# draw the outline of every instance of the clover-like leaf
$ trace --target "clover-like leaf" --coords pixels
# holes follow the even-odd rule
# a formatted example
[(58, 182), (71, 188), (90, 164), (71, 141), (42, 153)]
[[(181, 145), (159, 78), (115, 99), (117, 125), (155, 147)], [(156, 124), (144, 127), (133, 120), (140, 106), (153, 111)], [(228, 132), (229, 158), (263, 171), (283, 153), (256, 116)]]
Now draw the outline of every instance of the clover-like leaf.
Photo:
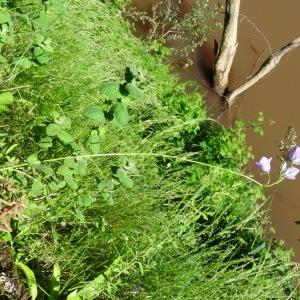
[(133, 182), (130, 177), (129, 177), (127, 173), (123, 168), (119, 168), (116, 173), (116, 175), (118, 179), (125, 187), (129, 188), (133, 188)]
[(92, 152), (92, 153), (97, 154), (100, 152), (100, 147), (101, 143), (100, 138), (98, 134), (97, 130), (92, 130), (90, 134), (89, 141), (89, 147)]
[(126, 86), (126, 90), (128, 91), (129, 95), (129, 97), (133, 100), (140, 100), (142, 99), (144, 95), (141, 89), (137, 87), (134, 83), (128, 83)]
[(114, 108), (114, 118), (118, 126), (122, 127), (126, 125), (127, 125), (128, 121), (129, 121), (129, 117), (127, 107), (128, 106), (123, 103), (117, 103)]
[(84, 116), (88, 118), (97, 122), (97, 123), (104, 122), (105, 122), (105, 117), (103, 111), (98, 107), (94, 105), (88, 105), (83, 111)]
[(52, 141), (51, 137), (47, 136), (49, 137), (41, 138), (41, 139), (39, 143), (37, 144), (42, 148), (48, 148), (52, 147)]
[(46, 134), (51, 137), (52, 136), (56, 136), (61, 129), (60, 126), (54, 123), (49, 124), (46, 128)]
[(102, 94), (107, 97), (111, 98), (112, 99), (118, 99), (122, 98), (122, 95), (120, 91), (120, 84), (113, 82), (105, 82), (101, 84), (99, 88), (101, 93)]
[(57, 136), (62, 142), (66, 144), (70, 144), (70, 143), (74, 142), (74, 140), (73, 136), (66, 131), (61, 129), (60, 129), (57, 134)]

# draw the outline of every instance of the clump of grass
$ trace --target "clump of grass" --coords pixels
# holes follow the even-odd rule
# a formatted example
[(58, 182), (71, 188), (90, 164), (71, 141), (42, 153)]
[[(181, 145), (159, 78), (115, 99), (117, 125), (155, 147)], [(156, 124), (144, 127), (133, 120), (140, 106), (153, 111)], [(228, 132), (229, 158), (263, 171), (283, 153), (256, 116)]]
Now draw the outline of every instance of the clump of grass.
[[(119, 1), (111, 3), (91, 0), (86, 2), (64, 0), (65, 13), (49, 7), (47, 13), (51, 25), (47, 34), (51, 38), (54, 50), (47, 65), (31, 68), (19, 74), (14, 81), (14, 85), (27, 86), (14, 95), (16, 99), (11, 111), (6, 113), (2, 120), (5, 133), (2, 140), (1, 172), (3, 181), (10, 180), (28, 199), (24, 219), (14, 222), (12, 234), (2, 236), (9, 240), (19, 260), (27, 264), (34, 271), (39, 287), (39, 299), (48, 299), (53, 266), (59, 266), (60, 272), (57, 299), (64, 299), (71, 293), (79, 295), (80, 299), (130, 299), (134, 297), (138, 299), (215, 299), (222, 298), (261, 299), (295, 297), (295, 284), (298, 273), (297, 269), (289, 260), (289, 255), (273, 242), (265, 241), (263, 235), (263, 221), (256, 199), (264, 199), (261, 188), (246, 180), (237, 174), (249, 155), (244, 146), (243, 128), (231, 129), (208, 125), (215, 122), (209, 118), (202, 103), (202, 96), (197, 93), (188, 94), (184, 91), (187, 84), (180, 84), (159, 56), (151, 56), (143, 43), (132, 36), (129, 23), (121, 19), (117, 11), (124, 4)], [(31, 5), (25, 5), (27, 14), (36, 8)], [(30, 2), (19, 1), (20, 6)], [(205, 162), (205, 166), (194, 162)], [(211, 167), (216, 165), (224, 169)]]

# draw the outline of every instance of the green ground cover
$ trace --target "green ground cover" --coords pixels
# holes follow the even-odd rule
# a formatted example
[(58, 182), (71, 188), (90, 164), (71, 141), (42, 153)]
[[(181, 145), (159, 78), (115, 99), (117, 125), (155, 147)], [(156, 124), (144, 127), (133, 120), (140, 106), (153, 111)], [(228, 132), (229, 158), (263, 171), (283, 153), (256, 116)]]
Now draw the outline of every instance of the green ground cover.
[(132, 33), (132, 26), (120, 16), (125, 1), (67, 0), (21, 1), (0, 1), (1, 49), (1, 90), (0, 99), (1, 121), (0, 147), (2, 198), (14, 199), (17, 204), (5, 204), (17, 218), (10, 225), (6, 218), (0, 220), (6, 229), (12, 228), (12, 233), (2, 233), (2, 239), (10, 245), (21, 274), (25, 273), (32, 297), (38, 299), (297, 299), (296, 284), (299, 273), (296, 266), (290, 263), (289, 254), (273, 242), (265, 241), (263, 234), (265, 219), (260, 212), (257, 200), (265, 200), (261, 188), (238, 174), (251, 156), (245, 145), (244, 125), (239, 124), (233, 129), (223, 128), (208, 116), (201, 95), (197, 92), (186, 94), (186, 88), (193, 89), (193, 83), (182, 83), (170, 72), (170, 68), (158, 54), (149, 53), (150, 45), (135, 38)]

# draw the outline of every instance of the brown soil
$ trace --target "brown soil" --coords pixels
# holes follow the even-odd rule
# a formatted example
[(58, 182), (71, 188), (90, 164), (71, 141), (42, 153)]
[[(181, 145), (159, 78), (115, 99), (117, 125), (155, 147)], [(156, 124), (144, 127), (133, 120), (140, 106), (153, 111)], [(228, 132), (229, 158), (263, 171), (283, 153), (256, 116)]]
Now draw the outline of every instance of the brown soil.
[(0, 241), (0, 299), (7, 300), (29, 300), (30, 297), (26, 288), (24, 284), (20, 279), (13, 259), (9, 248), (4, 242)]

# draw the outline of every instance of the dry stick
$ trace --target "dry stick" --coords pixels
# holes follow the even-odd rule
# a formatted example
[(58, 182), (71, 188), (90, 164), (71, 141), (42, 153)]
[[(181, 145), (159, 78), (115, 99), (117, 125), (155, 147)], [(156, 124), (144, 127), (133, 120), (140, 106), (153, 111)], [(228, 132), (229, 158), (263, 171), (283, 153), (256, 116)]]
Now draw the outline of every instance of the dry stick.
[(226, 8), (224, 26), (224, 30), (222, 39), (221, 46), (215, 66), (214, 79), (214, 89), (219, 95), (223, 95), (228, 86), (229, 79), (229, 75), (237, 47), (237, 39), (238, 23), (240, 4), (240, 0), (226, 0)]
[(255, 75), (254, 75), (247, 81), (231, 92), (226, 95), (226, 99), (229, 105), (233, 104), (236, 97), (248, 89), (257, 82), (273, 70), (277, 65), (280, 61), (283, 56), (300, 45), (300, 37), (298, 37), (286, 45), (282, 48), (278, 50), (265, 61), (262, 66)]

